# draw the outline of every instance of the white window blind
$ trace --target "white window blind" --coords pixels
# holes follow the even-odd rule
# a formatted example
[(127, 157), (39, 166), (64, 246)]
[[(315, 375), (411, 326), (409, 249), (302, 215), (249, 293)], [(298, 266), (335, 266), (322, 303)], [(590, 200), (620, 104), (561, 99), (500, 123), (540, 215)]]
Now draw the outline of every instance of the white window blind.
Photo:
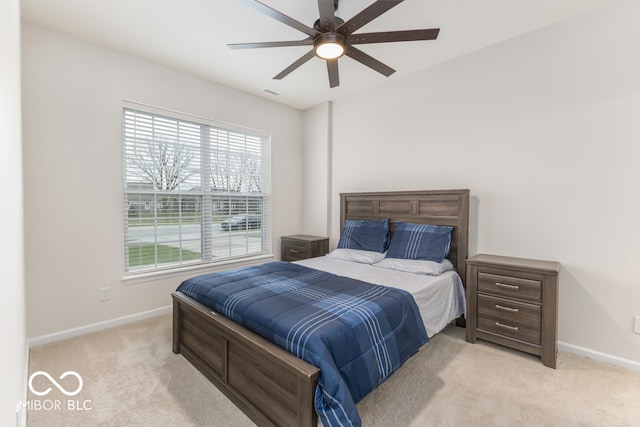
[(127, 272), (135, 272), (173, 268), (187, 264), (206, 263), (267, 253), (270, 246), (268, 196), (269, 192), (268, 179), (269, 137), (263, 132), (243, 129), (177, 113), (161, 113), (125, 107), (123, 112), (124, 169), (125, 199), (125, 263)]

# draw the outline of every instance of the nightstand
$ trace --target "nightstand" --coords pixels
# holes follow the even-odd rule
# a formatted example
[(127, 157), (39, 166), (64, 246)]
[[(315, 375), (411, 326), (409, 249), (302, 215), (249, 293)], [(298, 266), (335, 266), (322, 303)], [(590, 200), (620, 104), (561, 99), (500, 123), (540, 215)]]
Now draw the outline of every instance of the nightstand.
[(479, 254), (467, 260), (467, 307), (466, 340), (472, 343), (478, 338), (541, 356), (543, 365), (556, 368), (557, 344), (558, 276), (561, 265), (557, 262)]
[(291, 235), (281, 237), (282, 255), (282, 261), (296, 261), (314, 257), (322, 256), (328, 253), (329, 243), (329, 237), (322, 237), (306, 235)]

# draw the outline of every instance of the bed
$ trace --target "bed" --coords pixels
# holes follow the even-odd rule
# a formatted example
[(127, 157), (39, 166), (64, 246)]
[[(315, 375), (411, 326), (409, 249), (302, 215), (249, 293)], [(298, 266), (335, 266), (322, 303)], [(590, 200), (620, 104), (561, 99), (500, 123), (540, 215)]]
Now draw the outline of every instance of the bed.
[[(181, 292), (173, 292), (173, 352), (181, 354), (198, 369), (258, 425), (279, 426), (316, 426), (317, 417), (314, 407), (314, 394), (321, 370)], [(440, 191), (414, 191), (341, 194), (341, 231), (346, 223), (353, 220), (378, 221), (388, 217), (392, 234), (396, 225), (404, 222), (452, 227), (448, 258), (457, 274), (449, 273), (454, 283), (458, 279), (458, 287), (464, 283), (468, 240), (468, 220), (469, 190), (444, 190)], [(296, 262), (300, 265), (341, 274), (345, 273), (371, 275), (340, 260), (332, 260), (326, 257)], [(423, 314), (423, 317), (434, 317), (436, 322), (424, 322), (431, 335), (464, 310), (459, 305), (444, 314)], [(418, 304), (421, 313), (431, 310)]]

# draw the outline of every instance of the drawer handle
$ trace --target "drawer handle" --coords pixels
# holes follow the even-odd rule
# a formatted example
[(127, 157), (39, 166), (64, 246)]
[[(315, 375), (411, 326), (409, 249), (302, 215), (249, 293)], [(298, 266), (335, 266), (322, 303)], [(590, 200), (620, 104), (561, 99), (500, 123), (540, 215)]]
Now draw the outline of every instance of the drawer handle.
[(519, 286), (517, 285), (506, 284), (498, 282), (495, 283), (496, 286), (506, 288), (515, 290), (519, 290)]
[(515, 313), (519, 312), (519, 309), (517, 308), (513, 308), (500, 305), (496, 304), (495, 307), (495, 308), (506, 311)]
[(503, 324), (499, 322), (495, 322), (496, 326), (508, 329), (514, 331), (518, 331), (518, 327), (516, 326), (511, 326)]
[(299, 250), (294, 249), (290, 249), (289, 252), (294, 253), (299, 253)]

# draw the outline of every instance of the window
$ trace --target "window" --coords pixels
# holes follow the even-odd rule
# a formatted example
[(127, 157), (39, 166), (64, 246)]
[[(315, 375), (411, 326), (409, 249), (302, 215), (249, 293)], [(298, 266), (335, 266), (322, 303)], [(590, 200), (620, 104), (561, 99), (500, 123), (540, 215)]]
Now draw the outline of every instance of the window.
[(150, 271), (267, 253), (270, 246), (268, 196), (269, 191), (267, 175), (268, 167), (269, 137), (266, 133), (217, 123), (209, 120), (148, 108), (129, 108), (127, 103), (123, 110), (125, 212), (125, 263), (127, 272)]

